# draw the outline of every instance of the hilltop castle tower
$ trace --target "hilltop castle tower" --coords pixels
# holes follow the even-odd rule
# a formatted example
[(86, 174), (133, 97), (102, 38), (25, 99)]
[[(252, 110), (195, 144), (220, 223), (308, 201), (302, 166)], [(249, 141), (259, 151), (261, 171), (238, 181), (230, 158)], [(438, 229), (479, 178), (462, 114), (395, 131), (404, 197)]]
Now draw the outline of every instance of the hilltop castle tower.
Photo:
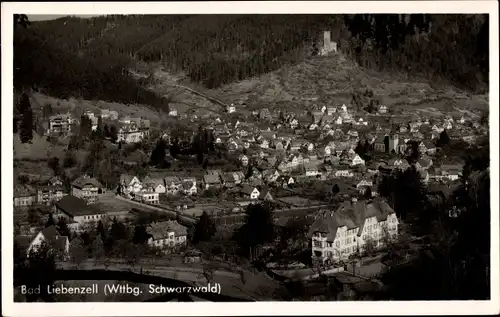
[(330, 55), (328, 54), (332, 52), (335, 53), (337, 52), (337, 43), (331, 41), (331, 31), (325, 31), (323, 32), (322, 47), (320, 44), (321, 49), (320, 51), (320, 55), (325, 56)]

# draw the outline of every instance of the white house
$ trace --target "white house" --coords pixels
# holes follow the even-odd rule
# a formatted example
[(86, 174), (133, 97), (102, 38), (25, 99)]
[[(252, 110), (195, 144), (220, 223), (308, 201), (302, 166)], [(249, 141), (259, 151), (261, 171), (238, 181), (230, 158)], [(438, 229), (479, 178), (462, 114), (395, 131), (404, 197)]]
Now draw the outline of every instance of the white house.
[(321, 175), (321, 173), (318, 169), (318, 167), (316, 164), (312, 163), (309, 163), (305, 165), (305, 176), (316, 176)]
[(361, 165), (365, 165), (365, 161), (357, 154), (356, 154), (351, 161), (351, 166)]
[(311, 142), (309, 142), (305, 144), (305, 147), (307, 151), (312, 152), (314, 149), (314, 144)]
[(181, 182), (179, 178), (175, 176), (168, 176), (164, 178), (164, 182), (166, 191), (166, 193), (171, 195), (175, 195), (178, 193), (181, 186)]
[(328, 116), (330, 116), (334, 114), (335, 112), (336, 114), (337, 108), (334, 106), (328, 106), (326, 112)]
[(269, 141), (265, 139), (262, 139), (260, 145), (260, 147), (264, 149), (268, 149), (269, 147)]
[(147, 178), (143, 181), (144, 187), (144, 188), (148, 188), (154, 192), (160, 194), (165, 194), (166, 192), (166, 188), (164, 183), (164, 179), (158, 178)]
[(196, 182), (190, 181), (186, 181), (182, 182), (182, 190), (184, 194), (189, 196), (198, 194), (197, 193), (197, 189)]
[(234, 104), (233, 103), (229, 105), (226, 108), (226, 112), (229, 113), (234, 113), (236, 110), (236, 108)]
[(257, 188), (244, 184), (246, 185), (243, 185), (240, 191), (240, 192), (244, 198), (255, 200), (253, 199), (258, 199), (260, 194), (259, 190)]
[(312, 254), (313, 262), (325, 263), (326, 262), (335, 263), (341, 260), (347, 260), (351, 255), (360, 253), (366, 250), (368, 243), (375, 249), (381, 247), (391, 240), (397, 239), (398, 233), (398, 220), (395, 212), (384, 200), (375, 200), (368, 203), (354, 200), (351, 202), (344, 202), (336, 211), (330, 210), (319, 212), (314, 222), (311, 226), (308, 235), (312, 241)]
[(117, 141), (119, 142), (132, 143), (137, 143), (143, 140), (146, 135), (146, 131), (137, 129), (138, 128), (134, 125), (128, 125), (130, 126), (125, 126), (119, 129), (119, 130), (117, 134)]
[(383, 105), (382, 104), (379, 108), (378, 112), (381, 114), (386, 114), (388, 111), (387, 106)]
[(183, 226), (176, 221), (167, 221), (161, 222), (151, 223), (147, 229), (147, 233), (152, 236), (148, 240), (148, 245), (151, 247), (160, 249), (167, 252), (177, 247), (181, 246), (186, 245), (187, 241), (187, 228)]
[(72, 132), (72, 124), (74, 123), (74, 119), (70, 116), (72, 115), (68, 113), (69, 114), (63, 115), (65, 114), (53, 116), (49, 118), (49, 128), (47, 132), (49, 134), (53, 134), (51, 133), (65, 135)]
[(80, 177), (74, 181), (71, 185), (71, 194), (76, 197), (84, 199), (89, 203), (93, 203), (97, 202), (98, 196), (105, 192), (105, 188), (94, 178), (90, 177), (86, 175), (81, 177)]
[(138, 177), (126, 174), (122, 174), (120, 177), (120, 183), (121, 189), (124, 194), (135, 193), (137, 193), (141, 191), (143, 186)]
[(308, 129), (311, 131), (315, 130), (319, 127), (318, 126), (316, 123), (312, 123), (309, 127)]
[[(40, 248), (45, 242), (51, 252), (56, 252), (56, 254), (66, 260), (69, 255), (69, 239), (67, 236), (63, 236), (57, 231), (56, 227), (52, 225), (40, 231), (32, 240), (31, 237), (27, 237), (29, 242), (27, 246), (20, 243), (19, 247), (25, 248), (26, 256), (29, 257), (31, 252), (35, 252), (40, 249)], [(15, 239), (16, 242), (20, 240)]]
[(369, 180), (366, 180), (364, 179), (360, 181), (356, 186), (357, 189), (359, 189), (363, 187), (369, 187), (373, 186), (373, 181)]
[(334, 176), (337, 177), (347, 177), (349, 178), (354, 176), (353, 172), (351, 170), (347, 169), (339, 169), (334, 172)]
[(171, 116), (177, 116), (178, 114), (177, 110), (172, 108), (171, 108), (168, 115)]
[(152, 189), (146, 190), (143, 189), (142, 191), (136, 194), (136, 196), (141, 202), (149, 204), (159, 204), (159, 193), (153, 191)]
[(118, 119), (118, 115), (119, 116), (117, 111), (105, 109), (102, 109), (101, 112), (101, 116), (103, 119), (116, 120)]

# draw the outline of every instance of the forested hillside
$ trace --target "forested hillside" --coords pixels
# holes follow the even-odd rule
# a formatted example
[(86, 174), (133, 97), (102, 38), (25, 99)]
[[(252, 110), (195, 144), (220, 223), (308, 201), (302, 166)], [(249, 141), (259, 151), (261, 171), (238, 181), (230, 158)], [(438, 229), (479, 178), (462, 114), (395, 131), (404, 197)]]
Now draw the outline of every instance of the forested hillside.
[(361, 66), (382, 69), (397, 70), (422, 75), (430, 79), (449, 81), (463, 88), (474, 91), (487, 88), (489, 72), (489, 20), (487, 15), (429, 15), (425, 14), (415, 15), (376, 15), (365, 14), (359, 15), (345, 16), (345, 23), (348, 27), (350, 32), (349, 47), (347, 51), (354, 57)]
[[(260, 75), (303, 60), (311, 52), (312, 42), (316, 40), (322, 30), (332, 30), (332, 40), (336, 41), (345, 55), (358, 62), (361, 66), (378, 70), (404, 72), (442, 82), (443, 80), (472, 91), (484, 90), (488, 82), (488, 19), (486, 15), (366, 15), (186, 15), (108, 16), (89, 19), (63, 18), (52, 21), (33, 23), (33, 31), (62, 50), (68, 50), (102, 70), (120, 70), (132, 67), (137, 60), (148, 62), (162, 62), (168, 70), (186, 73), (193, 82), (202, 83), (208, 88), (215, 88), (224, 84)], [(45, 66), (51, 69), (50, 59)]]
[(168, 111), (168, 100), (142, 87), (118, 65), (111, 62), (105, 65), (97, 63), (93, 58), (80, 57), (67, 50), (60, 47), (50, 41), (46, 41), (30, 28), (24, 28), (19, 25), (15, 28), (14, 51), (14, 85), (16, 89), (29, 88), (42, 89), (46, 94), (65, 99), (72, 97), (94, 100), (121, 102), (127, 104), (146, 104)]

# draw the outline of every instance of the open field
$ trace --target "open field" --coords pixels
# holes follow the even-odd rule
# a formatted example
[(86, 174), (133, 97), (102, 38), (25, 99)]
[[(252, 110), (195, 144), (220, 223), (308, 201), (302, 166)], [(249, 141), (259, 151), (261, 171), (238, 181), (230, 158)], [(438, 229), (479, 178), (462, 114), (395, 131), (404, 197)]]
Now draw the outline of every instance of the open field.
[(62, 138), (58, 139), (57, 143), (53, 143), (49, 142), (45, 136), (41, 136), (34, 132), (33, 133), (33, 139), (31, 143), (27, 143), (23, 144), (20, 139), (18, 134), (14, 134), (13, 138), (14, 148), (14, 159), (18, 159), (21, 160), (25, 159), (32, 160), (46, 160), (54, 156), (61, 158), (63, 157), (69, 140)]

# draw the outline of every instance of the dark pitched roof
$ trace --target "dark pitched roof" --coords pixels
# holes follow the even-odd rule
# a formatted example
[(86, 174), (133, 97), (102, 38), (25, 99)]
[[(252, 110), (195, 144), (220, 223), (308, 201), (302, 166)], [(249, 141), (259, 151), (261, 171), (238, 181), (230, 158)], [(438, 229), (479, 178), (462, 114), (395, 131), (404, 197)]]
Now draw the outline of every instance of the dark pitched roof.
[(76, 197), (71, 195), (66, 195), (60, 200), (55, 203), (56, 207), (64, 212), (69, 215), (74, 216), (91, 215), (103, 213), (103, 212), (94, 207), (87, 205), (85, 200)]
[(71, 185), (74, 187), (78, 188), (82, 188), (87, 185), (89, 185), (95, 187), (102, 187), (102, 185), (94, 178), (83, 176), (75, 180)]
[(244, 194), (250, 195), (254, 191), (255, 187), (249, 186), (251, 185), (244, 184), (241, 189), (240, 192)]
[(214, 175), (215, 174), (208, 174), (203, 176), (203, 181), (207, 184), (219, 184), (220, 182), (220, 178), (218, 174)]
[(152, 236), (154, 240), (162, 239), (168, 237), (168, 232), (174, 232), (178, 236), (182, 236), (187, 235), (187, 228), (176, 221), (165, 221), (163, 222), (151, 223), (147, 230), (148, 234)]
[(55, 226), (51, 225), (53, 226), (50, 226), (41, 231), (41, 232), (43, 235), (48, 241), (57, 239), (55, 238), (59, 236), (61, 236), (60, 235)]
[(382, 200), (376, 200), (369, 203), (363, 201), (355, 202), (345, 201), (335, 212), (330, 210), (320, 212), (319, 217), (315, 220), (310, 229), (308, 234), (310, 237), (316, 232), (322, 232), (327, 234), (328, 241), (334, 241), (338, 228), (345, 226), (349, 229), (359, 228), (358, 235), (362, 232), (364, 223), (366, 218), (376, 217), (378, 221), (384, 221), (388, 215), (394, 213), (394, 210), (388, 206), (386, 202)]
[(48, 245), (53, 249), (59, 250), (61, 251), (65, 251), (67, 242), (68, 242), (68, 237), (66, 236), (61, 236), (57, 230), (55, 226), (50, 226), (41, 231), (41, 232), (45, 239)]

